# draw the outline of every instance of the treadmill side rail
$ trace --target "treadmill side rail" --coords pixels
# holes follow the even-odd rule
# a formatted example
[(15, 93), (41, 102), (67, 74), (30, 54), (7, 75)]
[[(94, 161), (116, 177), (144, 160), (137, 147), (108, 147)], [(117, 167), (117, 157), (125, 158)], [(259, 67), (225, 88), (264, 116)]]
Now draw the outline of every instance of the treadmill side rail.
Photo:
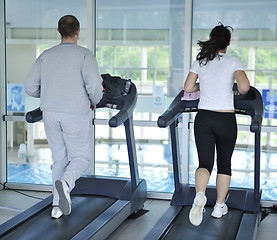
[(33, 206), (28, 209), (24, 211), (12, 218), (0, 225), (0, 237), (7, 232), (16, 227), (36, 214), (43, 210), (43, 209), (51, 204), (52, 204), (53, 195), (50, 195), (50, 196), (39, 202)]
[[(245, 213), (242, 218), (240, 226), (237, 233), (236, 240), (252, 240), (256, 239), (257, 228), (260, 221), (260, 213), (252, 214)], [(253, 229), (253, 231), (248, 231), (251, 229)]]
[(85, 240), (93, 238), (95, 240), (99, 240), (106, 239), (110, 234), (110, 233), (114, 231), (116, 225), (116, 228), (124, 221), (129, 214), (131, 210), (131, 205), (129, 201), (119, 200), (118, 200), (105, 211), (101, 214), (93, 221), (89, 224), (81, 231), (72, 238), (72, 240)]
[(162, 237), (170, 227), (175, 218), (178, 214), (182, 208), (182, 206), (173, 206), (171, 205), (161, 218), (159, 220), (149, 233), (145, 236), (144, 240), (152, 240), (161, 239)]

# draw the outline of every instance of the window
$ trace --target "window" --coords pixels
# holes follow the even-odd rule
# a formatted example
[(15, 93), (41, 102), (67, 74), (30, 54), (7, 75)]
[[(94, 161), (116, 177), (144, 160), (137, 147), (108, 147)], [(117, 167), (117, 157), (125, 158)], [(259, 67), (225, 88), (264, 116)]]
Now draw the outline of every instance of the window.
[(40, 53), (49, 48), (60, 43), (60, 37), (57, 31), (57, 23), (61, 16), (68, 14), (74, 14), (79, 20), (81, 25), (80, 44), (86, 46), (88, 41), (86, 34), (87, 28), (87, 0), (70, 1), (62, 0), (58, 1), (38, 0), (23, 1), (19, 0), (8, 0), (6, 4), (6, 60), (7, 72), (6, 76), (7, 90), (7, 114), (10, 118), (7, 122), (7, 181), (10, 183), (20, 183), (41, 184), (50, 185), (52, 181), (52, 177), (51, 169), (52, 161), (51, 152), (48, 146), (42, 121), (31, 125), (26, 123), (24, 117), (25, 112), (32, 110), (39, 106), (39, 100), (31, 97), (25, 96), (23, 86), (25, 78), (32, 65)]
[[(135, 135), (140, 177), (147, 179), (148, 191), (173, 192), (172, 163), (168, 129), (158, 129), (156, 122), (158, 117), (181, 89), (184, 81), (184, 61), (183, 54), (184, 44), (182, 40), (184, 36), (184, 16), (185, 0), (172, 1), (166, 0), (157, 1), (153, 0), (133, 1), (123, 0), (119, 1), (105, 0), (97, 0), (96, 35), (96, 56), (101, 72), (119, 76), (125, 78), (129, 78), (136, 84), (139, 94), (138, 101), (134, 112)], [(96, 126), (96, 148), (102, 148), (106, 144), (106, 151), (113, 151), (112, 156), (96, 151), (96, 172), (101, 171), (108, 175), (128, 176), (127, 159), (124, 131), (119, 129), (110, 129), (106, 126)], [(96, 119), (107, 119), (112, 111), (107, 109), (96, 113)], [(103, 169), (97, 159), (103, 159), (102, 163), (106, 163)]]

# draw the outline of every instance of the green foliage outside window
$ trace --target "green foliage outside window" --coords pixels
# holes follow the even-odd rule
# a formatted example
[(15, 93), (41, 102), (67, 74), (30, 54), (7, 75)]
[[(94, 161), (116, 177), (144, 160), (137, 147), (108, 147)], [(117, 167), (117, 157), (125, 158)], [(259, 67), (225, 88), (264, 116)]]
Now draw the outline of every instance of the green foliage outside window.
[[(169, 74), (169, 51), (168, 47), (157, 47), (117, 46), (108, 46), (106, 47), (97, 47), (96, 52), (96, 56), (99, 67), (103, 70), (114, 69), (109, 72), (115, 75), (119, 75), (123, 77), (130, 78), (137, 80), (141, 80), (141, 73), (143, 70), (147, 70), (147, 80), (150, 84), (154, 81), (166, 82), (168, 78)], [(147, 59), (142, 59), (144, 55)], [(146, 54), (142, 52), (146, 50)]]

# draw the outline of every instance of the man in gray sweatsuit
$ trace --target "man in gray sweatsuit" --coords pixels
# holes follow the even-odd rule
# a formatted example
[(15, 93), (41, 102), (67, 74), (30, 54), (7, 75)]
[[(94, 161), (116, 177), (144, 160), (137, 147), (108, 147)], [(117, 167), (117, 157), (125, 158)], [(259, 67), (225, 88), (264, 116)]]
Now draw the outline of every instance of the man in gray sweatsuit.
[(52, 179), (55, 184), (53, 188), (53, 208), (51, 214), (52, 218), (60, 218), (63, 214), (68, 215), (71, 211), (71, 205), (70, 192), (75, 185), (75, 182), (87, 168), (92, 157), (92, 139), (90, 109), (95, 107), (102, 97), (102, 79), (99, 73), (97, 63), (92, 52), (88, 49), (77, 45), (77, 41), (80, 30), (79, 22), (73, 15), (66, 15), (61, 18), (58, 23), (58, 30), (62, 37), (61, 44), (53, 47), (45, 51), (39, 56), (29, 72), (25, 82), (25, 90), (27, 94), (33, 97), (40, 98), (40, 107), (43, 112), (43, 119), (47, 138), (52, 154), (54, 162), (52, 170)]

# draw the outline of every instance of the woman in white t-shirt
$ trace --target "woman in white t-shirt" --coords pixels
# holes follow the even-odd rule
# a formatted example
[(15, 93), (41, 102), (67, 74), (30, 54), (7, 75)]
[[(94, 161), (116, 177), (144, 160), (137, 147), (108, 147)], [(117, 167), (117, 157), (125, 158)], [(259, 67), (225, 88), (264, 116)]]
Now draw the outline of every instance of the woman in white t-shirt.
[[(212, 29), (209, 40), (205, 41), (198, 41), (198, 45), (200, 46), (200, 50), (191, 68), (184, 85), (184, 92), (194, 92), (200, 90), (199, 110), (196, 116), (194, 127), (195, 138), (199, 161), (199, 166), (196, 171), (195, 176), (195, 185), (196, 193), (192, 207), (190, 211), (189, 218), (193, 225), (198, 226), (202, 222), (203, 214), (203, 210), (207, 200), (205, 193), (214, 164), (215, 150), (216, 148), (217, 164), (217, 177), (216, 181), (217, 199), (214, 209), (211, 215), (216, 218), (220, 218), (228, 212), (228, 208), (225, 202), (226, 196), (230, 185), (231, 175), (231, 159), (237, 136), (237, 125), (234, 110), (232, 87), (235, 79), (237, 83), (239, 92), (243, 94), (249, 90), (250, 84), (241, 62), (237, 57), (233, 57), (226, 54), (227, 48), (230, 43), (232, 27), (226, 26), (220, 24)], [(195, 82), (199, 79), (199, 83)]]

